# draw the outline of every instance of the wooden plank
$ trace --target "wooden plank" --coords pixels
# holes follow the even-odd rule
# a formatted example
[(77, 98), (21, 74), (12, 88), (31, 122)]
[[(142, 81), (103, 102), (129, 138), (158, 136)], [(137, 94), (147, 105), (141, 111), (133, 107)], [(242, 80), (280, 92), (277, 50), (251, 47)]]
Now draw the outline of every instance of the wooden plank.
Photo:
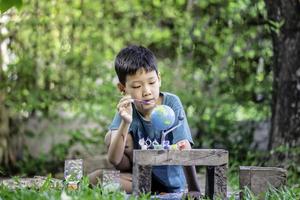
[(241, 192), (239, 193), (240, 199), (244, 199), (243, 196), (243, 192), (242, 190), (246, 187), (250, 188), (251, 186), (251, 174), (249, 168), (249, 167), (244, 166), (240, 166), (239, 173), (239, 183)]
[(208, 199), (213, 199), (214, 191), (214, 172), (215, 168), (212, 166), (208, 166), (206, 169), (206, 177), (205, 192), (205, 196), (208, 197), (210, 198)]
[[(246, 166), (241, 166), (240, 169), (240, 189), (242, 190), (247, 186), (257, 197), (258, 195), (260, 199), (264, 199), (264, 193), (268, 190), (270, 186), (277, 188), (278, 188), (286, 184), (287, 180), (287, 170), (281, 168), (271, 167), (266, 167)], [(243, 194), (241, 193), (241, 198)]]
[(146, 193), (151, 192), (151, 182), (152, 174), (151, 176), (152, 171), (152, 167), (151, 165), (145, 166), (139, 165), (136, 163), (134, 163), (133, 166), (133, 193), (134, 195), (138, 195), (142, 193)]
[(214, 197), (221, 197), (221, 199), (224, 199), (226, 197), (227, 193), (227, 165), (224, 165), (220, 166), (216, 166), (215, 169), (215, 176), (214, 183), (215, 181), (214, 188)]
[(206, 180), (205, 191), (205, 195), (211, 199), (215, 199), (219, 197), (219, 198), (223, 199), (226, 197), (227, 193), (227, 173), (226, 175), (227, 169), (227, 165), (223, 165), (221, 166), (208, 166), (206, 170)]
[(244, 166), (240, 166), (239, 175), (239, 181), (241, 187), (241, 185), (244, 186), (250, 187), (251, 183), (251, 175), (249, 167)]
[(184, 150), (180, 151), (176, 150), (134, 150), (133, 162), (140, 165), (177, 165), (192, 166), (196, 165), (205, 166), (218, 166), (223, 165), (228, 163), (228, 151), (221, 149), (193, 149), (189, 150)]

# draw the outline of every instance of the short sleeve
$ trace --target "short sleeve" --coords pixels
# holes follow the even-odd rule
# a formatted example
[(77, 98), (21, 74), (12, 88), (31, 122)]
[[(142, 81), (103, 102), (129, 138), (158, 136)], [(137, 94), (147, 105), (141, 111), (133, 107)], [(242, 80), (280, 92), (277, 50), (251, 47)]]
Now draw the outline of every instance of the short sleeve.
[[(110, 131), (119, 129), (120, 124), (121, 124), (122, 119), (120, 115), (118, 114), (120, 113), (116, 113), (112, 122), (108, 128)], [(132, 133), (133, 130), (135, 126), (136, 126), (134, 122), (132, 122), (129, 128), (129, 133)]]
[[(165, 103), (173, 109), (175, 113), (175, 120), (176, 118), (174, 125), (176, 125), (179, 123), (181, 123), (181, 125), (172, 131), (173, 137), (173, 143), (177, 143), (181, 140), (187, 139), (193, 146), (194, 143), (191, 136), (191, 132), (189, 127), (185, 112), (183, 108), (182, 104), (180, 100), (176, 95), (172, 96)], [(179, 120), (179, 118), (184, 118), (181, 120)]]
[[(179, 111), (174, 111), (175, 113), (176, 118), (177, 116), (176, 124), (181, 123), (181, 125), (174, 130), (173, 133), (173, 143), (176, 143), (180, 141), (181, 140), (187, 139), (191, 144), (194, 144), (191, 135), (191, 133), (183, 108), (181, 108), (177, 110)], [(183, 117), (183, 120), (179, 121), (178, 119), (178, 115), (179, 116)]]
[(110, 130), (117, 130), (119, 127), (121, 123), (121, 118), (119, 114), (120, 113), (116, 113), (112, 122), (108, 128)]

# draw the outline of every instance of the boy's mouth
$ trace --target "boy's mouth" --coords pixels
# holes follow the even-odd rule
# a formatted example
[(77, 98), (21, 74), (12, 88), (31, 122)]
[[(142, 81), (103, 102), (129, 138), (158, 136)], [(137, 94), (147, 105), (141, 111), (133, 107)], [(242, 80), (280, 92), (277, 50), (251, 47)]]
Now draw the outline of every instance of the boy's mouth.
[(145, 105), (155, 104), (155, 99), (154, 98), (152, 99), (147, 100), (133, 99), (133, 100), (138, 103)]
[(143, 100), (144, 104), (149, 104), (147, 105), (151, 104), (155, 104), (155, 99), (151, 99), (147, 100)]

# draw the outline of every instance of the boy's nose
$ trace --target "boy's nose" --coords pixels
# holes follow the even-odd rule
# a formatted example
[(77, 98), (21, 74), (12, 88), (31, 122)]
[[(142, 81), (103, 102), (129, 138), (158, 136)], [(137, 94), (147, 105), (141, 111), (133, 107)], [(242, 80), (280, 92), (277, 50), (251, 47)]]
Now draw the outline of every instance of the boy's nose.
[(150, 87), (146, 86), (145, 85), (143, 92), (143, 96), (147, 96), (152, 94), (151, 93)]

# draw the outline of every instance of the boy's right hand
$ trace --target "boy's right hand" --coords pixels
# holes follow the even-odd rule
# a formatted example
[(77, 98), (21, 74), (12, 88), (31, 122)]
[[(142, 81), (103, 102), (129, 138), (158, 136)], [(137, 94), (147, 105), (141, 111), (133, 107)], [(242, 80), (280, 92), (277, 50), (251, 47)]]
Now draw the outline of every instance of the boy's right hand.
[(118, 111), (121, 117), (124, 121), (125, 123), (130, 124), (131, 124), (132, 120), (132, 99), (131, 97), (127, 95), (128, 96), (124, 96), (119, 102), (117, 106)]

